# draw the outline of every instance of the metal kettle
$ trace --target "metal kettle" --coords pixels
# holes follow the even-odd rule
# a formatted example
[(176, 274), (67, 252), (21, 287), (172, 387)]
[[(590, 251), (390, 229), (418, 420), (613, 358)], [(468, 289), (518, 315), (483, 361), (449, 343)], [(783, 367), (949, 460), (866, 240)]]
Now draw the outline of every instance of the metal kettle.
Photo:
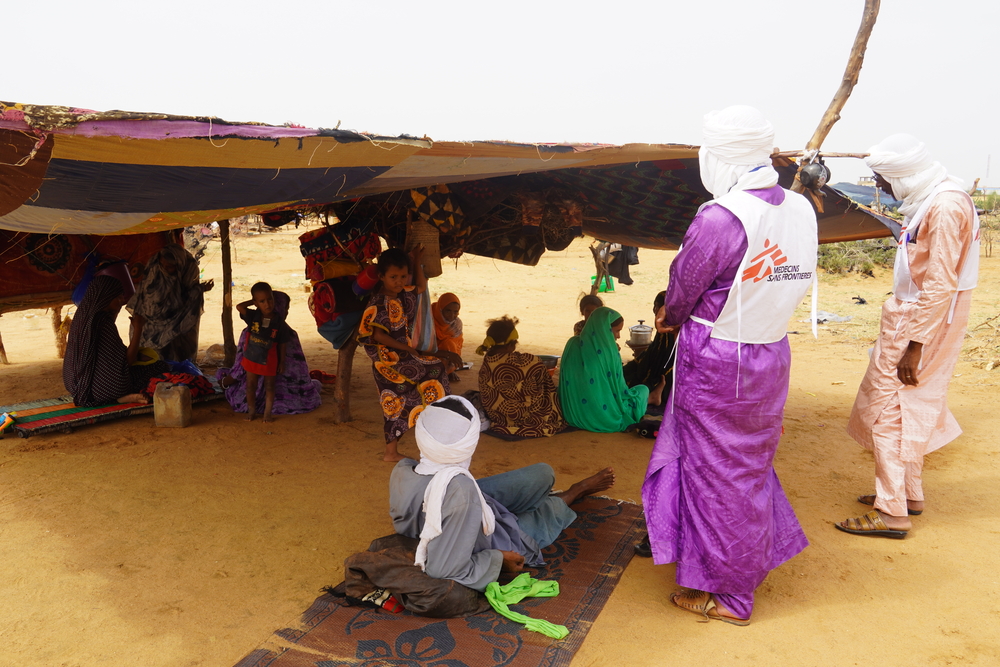
[(650, 345), (653, 339), (654, 333), (653, 327), (644, 324), (644, 320), (639, 319), (639, 324), (630, 327), (630, 337), (627, 344), (631, 347), (644, 347)]

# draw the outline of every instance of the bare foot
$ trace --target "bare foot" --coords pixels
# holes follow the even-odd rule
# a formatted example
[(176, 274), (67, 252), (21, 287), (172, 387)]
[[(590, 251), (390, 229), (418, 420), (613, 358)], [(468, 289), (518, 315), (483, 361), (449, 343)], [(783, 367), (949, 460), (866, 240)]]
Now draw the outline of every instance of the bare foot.
[(140, 393), (133, 393), (120, 397), (117, 402), (120, 404), (134, 403), (138, 403), (149, 404), (149, 399), (144, 394)]
[(912, 528), (912, 524), (908, 517), (899, 517), (886, 514), (876, 509), (887, 527), (894, 530), (900, 530), (907, 531)]
[(563, 499), (568, 506), (585, 496), (603, 491), (614, 485), (615, 477), (613, 468), (608, 467), (589, 477), (574, 484), (567, 490), (555, 495)]
[(250, 413), (246, 416), (245, 421), (252, 422), (255, 418), (256, 415), (254, 413)]
[(660, 406), (662, 403), (662, 395), (666, 385), (666, 376), (661, 376), (660, 382), (650, 391), (648, 399), (648, 405)]
[(272, 423), (276, 420), (273, 416), (269, 414), (265, 414), (263, 417), (262, 421), (265, 423)]
[(398, 439), (390, 442), (386, 443), (383, 461), (388, 462), (397, 462), (407, 457), (401, 455), (398, 451)]

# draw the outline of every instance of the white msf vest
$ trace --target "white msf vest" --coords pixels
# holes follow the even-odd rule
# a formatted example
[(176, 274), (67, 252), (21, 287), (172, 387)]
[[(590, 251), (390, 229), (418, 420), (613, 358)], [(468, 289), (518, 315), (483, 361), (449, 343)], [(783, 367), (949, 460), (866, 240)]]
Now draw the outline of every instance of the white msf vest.
[[(803, 196), (786, 190), (782, 204), (773, 205), (743, 191), (732, 191), (713, 201), (739, 217), (748, 239), (748, 248), (722, 311), (714, 323), (691, 318), (713, 328), (711, 337), (746, 344), (767, 344), (782, 340), (786, 335), (788, 321), (815, 280), (817, 260), (818, 236), (816, 216), (811, 204)], [(814, 288), (814, 310), (816, 292)]]
[(920, 291), (912, 280), (909, 263), (908, 242), (917, 235), (918, 227), (938, 194), (949, 191), (959, 192), (964, 196), (972, 210), (974, 218), (972, 239), (964, 261), (959, 270), (957, 291), (952, 298), (952, 303), (947, 322), (951, 323), (958, 293), (977, 287), (980, 249), (980, 221), (972, 198), (953, 182), (945, 181), (935, 188), (901, 230), (897, 246), (894, 268), (894, 296), (901, 301), (914, 302), (918, 300)]

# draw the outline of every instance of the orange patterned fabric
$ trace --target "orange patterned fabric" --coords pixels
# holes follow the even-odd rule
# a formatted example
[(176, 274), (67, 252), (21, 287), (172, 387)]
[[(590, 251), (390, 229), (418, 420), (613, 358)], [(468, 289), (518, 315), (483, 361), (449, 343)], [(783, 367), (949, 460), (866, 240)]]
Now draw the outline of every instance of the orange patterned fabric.
[(461, 355), (464, 343), (463, 326), (460, 318), (456, 318), (453, 322), (449, 322), (444, 318), (443, 309), (452, 304), (460, 304), (459, 298), (451, 292), (441, 295), (435, 304), (431, 307), (438, 347), (439, 350), (449, 351)]
[(411, 354), (377, 343), (373, 335), (376, 330), (381, 330), (399, 343), (409, 345), (410, 330), (416, 309), (417, 296), (413, 292), (403, 291), (393, 298), (380, 293), (373, 295), (359, 325), (358, 339), (373, 363), (373, 375), (378, 389), (384, 420), (384, 434), (387, 442), (395, 440), (412, 427), (419, 412), (427, 404), (451, 393), (443, 363), (437, 358)]

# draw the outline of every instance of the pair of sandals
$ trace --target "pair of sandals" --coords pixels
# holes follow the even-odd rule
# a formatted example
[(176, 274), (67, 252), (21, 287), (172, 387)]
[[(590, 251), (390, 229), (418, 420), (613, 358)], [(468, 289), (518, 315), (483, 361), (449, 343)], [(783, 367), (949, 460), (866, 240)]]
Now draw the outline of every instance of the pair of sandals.
[[(868, 536), (885, 537), (895, 539), (904, 539), (910, 531), (888, 528), (878, 510), (873, 510), (858, 517), (849, 518), (845, 521), (834, 524), (837, 529), (850, 534)], [(858, 503), (873, 506), (876, 498), (874, 495), (862, 495), (857, 498)], [(914, 510), (907, 508), (907, 514), (914, 516), (922, 514), (922, 510)]]

